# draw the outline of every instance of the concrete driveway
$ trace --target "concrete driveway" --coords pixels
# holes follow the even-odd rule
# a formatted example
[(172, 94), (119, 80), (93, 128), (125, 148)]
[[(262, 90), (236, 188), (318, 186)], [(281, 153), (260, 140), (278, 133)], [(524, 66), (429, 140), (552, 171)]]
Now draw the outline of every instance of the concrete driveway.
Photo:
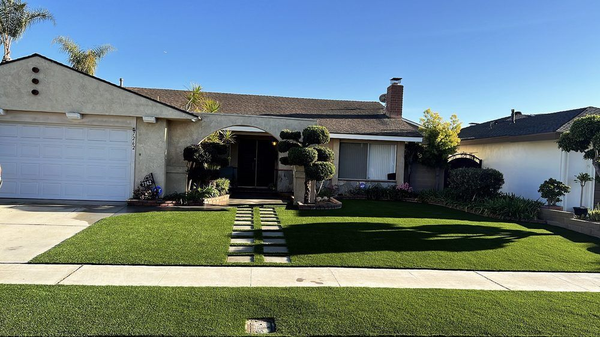
[(71, 203), (67, 204), (49, 204), (30, 202), (22, 202), (0, 201), (0, 263), (25, 263), (101, 219), (108, 217), (125, 210), (126, 206), (124, 203), (101, 204)]

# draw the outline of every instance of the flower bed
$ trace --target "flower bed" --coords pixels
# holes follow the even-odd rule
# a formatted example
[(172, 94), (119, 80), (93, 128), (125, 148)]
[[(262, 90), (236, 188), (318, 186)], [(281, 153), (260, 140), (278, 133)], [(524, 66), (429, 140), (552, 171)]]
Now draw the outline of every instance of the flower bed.
[(328, 198), (328, 200), (326, 201), (319, 201), (313, 204), (306, 204), (299, 202), (298, 203), (298, 209), (303, 210), (322, 210), (341, 209), (342, 207), (342, 202), (339, 201), (334, 198)]
[(187, 201), (185, 202), (173, 200), (151, 200), (129, 199), (127, 201), (128, 206), (142, 206), (163, 207), (186, 206), (192, 206), (215, 205), (228, 205), (229, 201), (229, 194), (210, 198), (205, 198), (198, 201)]

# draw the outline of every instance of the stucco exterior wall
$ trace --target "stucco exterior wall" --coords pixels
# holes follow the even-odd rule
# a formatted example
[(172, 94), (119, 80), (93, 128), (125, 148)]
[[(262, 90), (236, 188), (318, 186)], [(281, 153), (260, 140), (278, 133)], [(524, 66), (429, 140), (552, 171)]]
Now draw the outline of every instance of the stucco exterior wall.
[(139, 183), (147, 174), (152, 173), (157, 185), (161, 186), (164, 194), (173, 192), (167, 184), (166, 173), (166, 160), (168, 141), (168, 137), (167, 120), (158, 118), (157, 123), (144, 123), (140, 117), (137, 121), (136, 136), (135, 171), (134, 178), (136, 188)]
[[(18, 110), (48, 112), (78, 112), (84, 114), (120, 116), (147, 116), (190, 120), (192, 116), (162, 104), (150, 100), (98, 79), (77, 72), (68, 67), (61, 65), (38, 56), (28, 58), (7, 63), (0, 66), (0, 108), (10, 110)], [(39, 90), (39, 95), (33, 95), (31, 90)], [(33, 66), (39, 69), (38, 74), (32, 71)], [(39, 84), (32, 83), (33, 78), (39, 79)]]
[[(574, 181), (574, 176), (580, 172), (592, 172), (592, 167), (590, 162), (583, 159), (582, 153), (566, 153), (561, 151), (554, 140), (544, 140), (540, 141), (506, 142), (483, 144), (477, 144), (471, 145), (463, 143), (458, 151), (473, 154), (482, 159), (484, 168), (494, 168), (503, 173), (505, 181), (502, 191), (512, 193), (534, 200), (541, 199), (538, 189), (540, 184), (548, 178), (558, 179), (571, 186), (571, 193), (563, 198), (562, 206), (569, 210), (575, 206), (579, 206), (580, 187)], [(591, 207), (593, 196), (593, 184), (588, 184), (584, 193), (584, 205)]]

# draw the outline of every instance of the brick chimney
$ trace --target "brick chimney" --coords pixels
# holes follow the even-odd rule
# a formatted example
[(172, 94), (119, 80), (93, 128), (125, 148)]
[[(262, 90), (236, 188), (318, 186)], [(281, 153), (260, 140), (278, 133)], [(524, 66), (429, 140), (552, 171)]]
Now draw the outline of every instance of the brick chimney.
[(402, 78), (392, 78), (390, 81), (390, 85), (387, 89), (387, 93), (385, 99), (386, 103), (385, 107), (386, 115), (392, 118), (402, 118), (403, 92), (403, 85), (400, 84)]

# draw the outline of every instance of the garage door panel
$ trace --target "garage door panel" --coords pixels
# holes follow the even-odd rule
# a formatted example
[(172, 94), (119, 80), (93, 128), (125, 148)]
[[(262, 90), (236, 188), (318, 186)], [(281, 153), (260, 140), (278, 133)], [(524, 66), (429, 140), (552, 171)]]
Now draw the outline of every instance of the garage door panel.
[(39, 158), (40, 154), (40, 145), (36, 144), (20, 144), (20, 155), (21, 157), (30, 158)]
[(40, 138), (41, 134), (42, 127), (40, 126), (34, 126), (24, 125), (21, 127), (20, 138)]
[(0, 137), (4, 137), (15, 138), (18, 136), (18, 127), (14, 126), (15, 125), (4, 124), (0, 124)]
[(0, 157), (4, 158), (13, 157), (17, 157), (18, 153), (18, 145), (15, 143), (6, 143), (2, 142), (2, 146), (0, 146)]
[(0, 189), (0, 197), (64, 199), (95, 200), (125, 200), (131, 195), (132, 185), (133, 150), (131, 146), (132, 131), (125, 129), (114, 129), (77, 126), (52, 126), (0, 123), (0, 163), (3, 169), (3, 185)]

